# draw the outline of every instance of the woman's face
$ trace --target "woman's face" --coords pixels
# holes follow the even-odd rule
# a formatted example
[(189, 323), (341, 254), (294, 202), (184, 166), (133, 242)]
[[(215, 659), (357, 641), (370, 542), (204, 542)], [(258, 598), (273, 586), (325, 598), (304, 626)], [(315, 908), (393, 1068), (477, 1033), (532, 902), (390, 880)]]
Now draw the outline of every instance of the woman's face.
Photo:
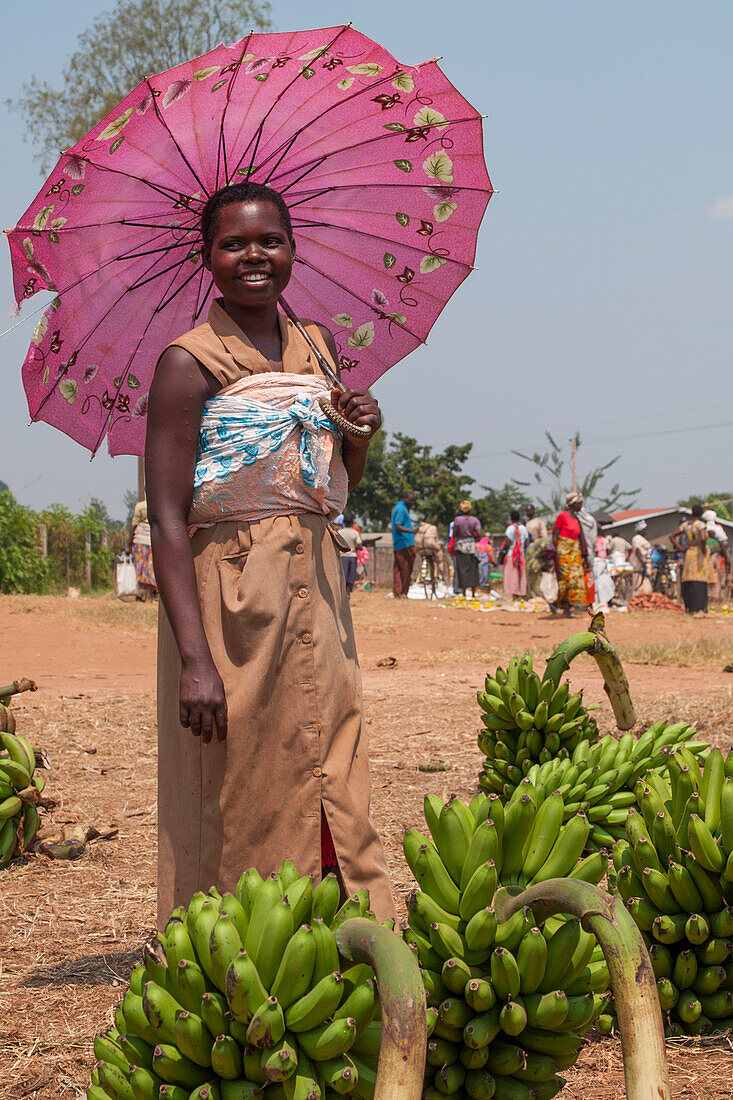
[(210, 248), (203, 246), (203, 263), (212, 273), (214, 283), (226, 301), (236, 304), (243, 308), (258, 308), (276, 302), (290, 280), (295, 252), (295, 248), (282, 223), (277, 209), (270, 201), (255, 201), (226, 205), (220, 209), (215, 237)]

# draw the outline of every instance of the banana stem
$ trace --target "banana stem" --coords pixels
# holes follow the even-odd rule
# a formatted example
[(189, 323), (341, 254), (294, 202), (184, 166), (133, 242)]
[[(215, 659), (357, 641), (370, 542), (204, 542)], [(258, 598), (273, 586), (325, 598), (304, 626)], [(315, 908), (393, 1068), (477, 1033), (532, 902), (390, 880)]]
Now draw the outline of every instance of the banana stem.
[(411, 951), (398, 935), (371, 921), (361, 918), (353, 918), (345, 922), (334, 932), (340, 953), (351, 961), (369, 963), (375, 970), (381, 1006), (381, 1040), (374, 1100), (420, 1100), (422, 1094), (427, 1040), (426, 999), (420, 971)]
[(524, 906), (529, 906), (539, 920), (558, 913), (567, 913), (579, 918), (583, 927), (594, 934), (600, 943), (609, 971), (621, 1036), (627, 1100), (671, 1100), (662, 1017), (652, 965), (642, 936), (619, 897), (612, 897), (597, 887), (579, 880), (551, 879), (513, 896), (506, 890), (500, 890), (495, 897), (495, 909), (498, 920), (505, 921)]
[(0, 698), (7, 697), (27, 691), (37, 691), (37, 684), (33, 681), (27, 678), (14, 681), (10, 684), (0, 688)]
[(604, 633), (605, 621), (603, 615), (599, 613), (592, 618), (589, 631), (572, 635), (559, 645), (548, 660), (543, 680), (552, 680), (556, 688), (572, 662), (580, 653), (588, 653), (594, 658), (604, 679), (604, 689), (611, 703), (618, 728), (624, 731), (632, 728), (636, 721), (634, 706), (630, 694), (628, 681), (617, 653)]

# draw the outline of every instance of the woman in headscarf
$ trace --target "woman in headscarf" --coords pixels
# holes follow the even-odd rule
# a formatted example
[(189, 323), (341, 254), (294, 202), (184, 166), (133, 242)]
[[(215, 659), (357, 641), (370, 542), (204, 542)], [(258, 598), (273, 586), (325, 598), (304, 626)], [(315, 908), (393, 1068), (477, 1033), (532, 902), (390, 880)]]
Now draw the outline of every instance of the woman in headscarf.
[(675, 550), (684, 554), (681, 589), (685, 610), (689, 614), (706, 613), (708, 609), (708, 584), (713, 583), (714, 579), (710, 550), (707, 544), (708, 536), (706, 525), (702, 519), (702, 505), (696, 504), (692, 506), (690, 518), (683, 520), (679, 527), (669, 537)]
[(503, 572), (503, 595), (510, 595), (514, 598), (526, 596), (527, 592), (526, 549), (530, 537), (526, 527), (520, 521), (520, 512), (515, 509), (510, 513), (510, 523), (505, 532)]
[(149, 602), (154, 599), (156, 591), (156, 584), (153, 564), (150, 528), (147, 511), (147, 503), (145, 498), (136, 504), (131, 521), (131, 525), (129, 549), (133, 557), (140, 594), (139, 598), (144, 602)]
[(630, 559), (633, 566), (634, 594), (647, 594), (653, 592), (653, 586), (651, 578), (650, 561), (652, 546), (643, 533), (647, 528), (647, 524), (643, 519), (635, 524)]
[(456, 575), (454, 590), (463, 596), (468, 589), (474, 598), (479, 582), (479, 565), (477, 541), (482, 535), (481, 525), (477, 517), (472, 514), (472, 506), (470, 500), (463, 500), (460, 505), (460, 513), (454, 518), (452, 534), (455, 551), (455, 571)]
[(589, 607), (594, 600), (592, 565), (592, 558), (579, 516), (583, 503), (582, 494), (570, 491), (566, 496), (566, 508), (557, 516), (552, 533), (558, 583), (557, 605), (550, 608), (555, 612), (557, 606), (563, 609), (566, 616), (572, 617), (574, 606)]

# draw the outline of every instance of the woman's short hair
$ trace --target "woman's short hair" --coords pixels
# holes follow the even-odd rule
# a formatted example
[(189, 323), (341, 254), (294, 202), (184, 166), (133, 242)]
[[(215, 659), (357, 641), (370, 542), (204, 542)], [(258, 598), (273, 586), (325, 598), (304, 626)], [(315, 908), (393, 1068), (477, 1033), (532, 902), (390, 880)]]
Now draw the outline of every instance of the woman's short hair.
[(279, 192), (265, 185), (252, 182), (244, 182), (223, 187), (211, 194), (205, 204), (201, 214), (201, 234), (205, 246), (210, 249), (218, 229), (219, 215), (222, 208), (229, 205), (258, 201), (265, 201), (275, 205), (283, 227), (291, 241), (293, 237), (291, 217), (287, 204)]
[(511, 521), (516, 523), (520, 522), (520, 512), (516, 509), (512, 509), (510, 513), (510, 517)]
[(698, 503), (692, 505), (691, 512), (692, 516), (696, 518), (701, 518), (703, 513), (703, 506)]

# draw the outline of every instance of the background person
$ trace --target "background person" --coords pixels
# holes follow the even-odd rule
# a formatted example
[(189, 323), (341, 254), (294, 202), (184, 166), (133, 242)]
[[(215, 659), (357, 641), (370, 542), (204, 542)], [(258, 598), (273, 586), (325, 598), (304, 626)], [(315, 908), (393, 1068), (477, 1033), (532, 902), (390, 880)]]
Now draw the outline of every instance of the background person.
[[(146, 479), (157, 578), (163, 604), (158, 635), (158, 919), (202, 889), (233, 890), (244, 865), (269, 875), (288, 857), (315, 879), (335, 868), (348, 894), (367, 887), (374, 911), (384, 919), (394, 913), (385, 855), (369, 812), (369, 768), (362, 728), (361, 683), (352, 623), (338, 547), (328, 519), (344, 507), (348, 490), (363, 478), (369, 442), (382, 423), (377, 402), (364, 391), (330, 389), (308, 342), (277, 306), (292, 274), (295, 248), (289, 212), (281, 195), (262, 185), (248, 183), (221, 188), (208, 198), (202, 213), (203, 260), (219, 293), (210, 306), (208, 321), (176, 339), (160, 356), (151, 386), (146, 445)], [(371, 429), (367, 440), (340, 439), (319, 408), (317, 397), (326, 394), (346, 419)], [(337, 364), (336, 344), (327, 329), (306, 320), (305, 327), (323, 355)], [(293, 419), (295, 398), (305, 420)], [(226, 493), (220, 493), (222, 470), (226, 470)], [(300, 449), (306, 428), (311, 446)]]
[(130, 539), (127, 551), (132, 553), (140, 593), (139, 598), (144, 602), (150, 602), (154, 600), (156, 592), (156, 583), (153, 562), (150, 525), (148, 521), (147, 503), (144, 498), (135, 505), (131, 522)]
[(708, 546), (711, 552), (712, 570), (716, 582), (711, 586), (710, 596), (716, 600), (728, 597), (728, 579), (730, 568), (729, 543), (728, 536), (725, 530), (719, 522), (715, 510), (707, 509), (702, 514), (702, 519), (705, 523), (708, 534)]
[(408, 510), (414, 506), (415, 498), (413, 492), (409, 491), (403, 495), (402, 499), (395, 504), (391, 514), (391, 528), (394, 558), (393, 567), (393, 597), (398, 598), (406, 596), (409, 589), (411, 576), (415, 558), (414, 538), (415, 532)]
[(543, 519), (536, 516), (534, 504), (529, 504), (526, 508), (525, 513), (526, 519), (525, 526), (532, 540), (537, 541), (548, 537), (547, 525)]
[(696, 504), (692, 506), (690, 518), (683, 520), (679, 527), (669, 537), (675, 550), (684, 555), (682, 573), (681, 591), (686, 613), (699, 615), (708, 611), (708, 585), (714, 581), (710, 551), (707, 543), (708, 537), (706, 525), (702, 519), (702, 505)]
[(460, 596), (470, 590), (471, 597), (475, 597), (476, 591), (479, 584), (479, 563), (477, 542), (482, 533), (480, 521), (471, 511), (472, 507), (470, 500), (461, 501), (459, 514), (453, 520), (452, 536), (454, 541), (456, 580), (453, 588)]
[(503, 593), (513, 598), (526, 596), (527, 590), (526, 550), (529, 541), (529, 533), (526, 527), (520, 521), (520, 511), (515, 509), (511, 511), (510, 522), (505, 531), (505, 538), (502, 550), (504, 555), (503, 564)]
[(347, 511), (343, 518), (343, 524), (339, 532), (340, 538), (349, 545), (349, 550), (341, 556), (347, 594), (349, 598), (353, 591), (357, 573), (357, 551), (363, 546), (359, 530), (355, 527), (353, 514)]
[(633, 578), (634, 586), (634, 594), (647, 594), (653, 591), (650, 562), (652, 550), (652, 545), (643, 533), (647, 528), (647, 524), (643, 519), (635, 524), (631, 545), (630, 561), (633, 566), (634, 574)]
[(484, 534), (477, 542), (478, 555), (479, 587), (487, 587), (489, 582), (490, 567), (495, 561), (491, 539), (488, 534)]
[(572, 617), (574, 606), (587, 608), (593, 603), (592, 572), (592, 562), (579, 516), (583, 503), (583, 496), (576, 492), (568, 492), (566, 496), (566, 508), (558, 514), (553, 527), (552, 539), (555, 550), (556, 569), (558, 584), (557, 606), (561, 608), (567, 617)]

